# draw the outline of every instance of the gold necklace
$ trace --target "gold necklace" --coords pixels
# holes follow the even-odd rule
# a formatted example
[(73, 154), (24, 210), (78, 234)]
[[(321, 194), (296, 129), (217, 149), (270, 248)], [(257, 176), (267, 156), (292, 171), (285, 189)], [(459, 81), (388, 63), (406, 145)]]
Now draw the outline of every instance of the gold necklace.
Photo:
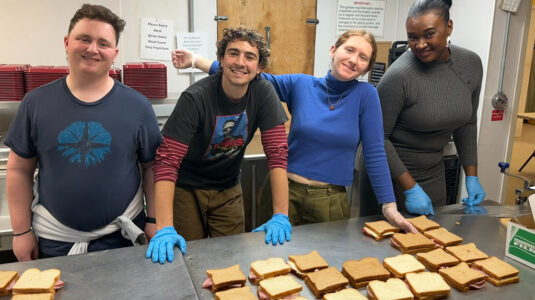
[(334, 110), (336, 105), (340, 102), (343, 97), (348, 90), (352, 89), (352, 87), (350, 87), (344, 91), (336, 102), (337, 103), (332, 104), (330, 100), (330, 97), (328, 91), (329, 88), (327, 84), (327, 79), (325, 82), (326, 88), (327, 98), (329, 105), (329, 110), (332, 111)]

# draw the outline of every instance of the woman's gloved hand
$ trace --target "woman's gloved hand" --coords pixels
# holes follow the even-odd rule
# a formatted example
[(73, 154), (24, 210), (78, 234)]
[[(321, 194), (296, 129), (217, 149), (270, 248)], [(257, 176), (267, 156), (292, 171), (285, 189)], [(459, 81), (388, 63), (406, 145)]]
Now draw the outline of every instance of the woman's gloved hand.
[(400, 214), (397, 208), (396, 202), (390, 202), (382, 204), (382, 210), (383, 214), (390, 224), (403, 230), (407, 233), (418, 233), (418, 230)]
[(479, 205), (484, 199), (486, 195), (486, 194), (479, 181), (477, 176), (467, 176), (466, 179), (466, 188), (468, 193), (468, 197), (461, 200), (465, 203), (469, 206)]
[(405, 197), (406, 195), (405, 205), (409, 213), (419, 215), (434, 215), (434, 212), (431, 200), (427, 194), (423, 190), (420, 186), (416, 183), (414, 187), (408, 190), (404, 191)]
[(184, 238), (177, 233), (174, 227), (170, 226), (161, 229), (157, 231), (155, 236), (151, 239), (146, 253), (146, 258), (152, 258), (153, 263), (159, 261), (162, 265), (166, 260), (172, 262), (174, 258), (174, 249), (175, 245), (178, 246), (182, 253), (185, 254), (186, 252), (186, 242)]
[(291, 237), (292, 227), (289, 221), (289, 217), (287, 215), (279, 213), (280, 214), (274, 214), (270, 220), (252, 231), (255, 232), (266, 231), (265, 243), (268, 244), (271, 242), (274, 246), (277, 245), (277, 242), (282, 245), (285, 241), (290, 241)]

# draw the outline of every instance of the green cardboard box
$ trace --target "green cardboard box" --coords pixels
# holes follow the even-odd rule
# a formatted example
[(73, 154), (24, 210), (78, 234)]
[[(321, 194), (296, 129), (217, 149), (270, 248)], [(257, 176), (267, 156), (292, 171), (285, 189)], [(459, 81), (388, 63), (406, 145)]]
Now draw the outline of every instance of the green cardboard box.
[(506, 240), (505, 255), (534, 269), (535, 269), (535, 225), (534, 214), (533, 212), (535, 208), (535, 194), (529, 197), (529, 202), (531, 207), (532, 213), (531, 215), (526, 215), (518, 217), (512, 218), (507, 227), (507, 235)]

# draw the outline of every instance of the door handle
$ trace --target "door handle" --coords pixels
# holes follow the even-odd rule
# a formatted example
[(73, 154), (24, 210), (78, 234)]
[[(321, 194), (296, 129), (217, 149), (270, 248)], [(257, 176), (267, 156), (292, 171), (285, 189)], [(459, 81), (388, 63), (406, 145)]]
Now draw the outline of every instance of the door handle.
[(268, 48), (270, 48), (270, 43), (271, 37), (270, 30), (270, 26), (266, 26), (265, 29), (266, 33), (266, 37), (267, 43)]

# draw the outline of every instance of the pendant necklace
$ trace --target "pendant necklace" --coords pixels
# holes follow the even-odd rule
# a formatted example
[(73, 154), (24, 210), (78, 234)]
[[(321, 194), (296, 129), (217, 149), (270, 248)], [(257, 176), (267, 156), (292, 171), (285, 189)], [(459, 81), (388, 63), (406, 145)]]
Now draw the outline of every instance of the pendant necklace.
[(336, 102), (335, 104), (331, 103), (330, 98), (328, 91), (329, 88), (327, 84), (327, 79), (325, 82), (327, 97), (327, 98), (329, 105), (329, 110), (332, 111), (334, 110), (336, 105), (341, 101), (343, 97), (346, 93), (347, 91), (352, 89), (352, 87), (350, 87), (344, 91)]

